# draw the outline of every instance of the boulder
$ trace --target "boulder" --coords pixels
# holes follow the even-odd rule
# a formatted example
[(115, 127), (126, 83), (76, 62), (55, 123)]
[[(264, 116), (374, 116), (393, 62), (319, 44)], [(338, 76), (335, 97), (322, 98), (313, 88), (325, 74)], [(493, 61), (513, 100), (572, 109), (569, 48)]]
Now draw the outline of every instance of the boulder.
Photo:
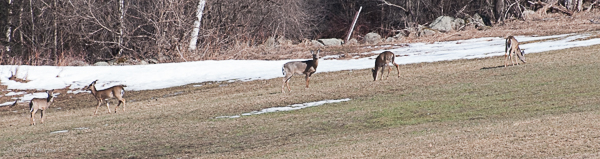
[(311, 40), (311, 44), (315, 47), (323, 47), (324, 45), (324, 44), (316, 40)]
[(458, 30), (462, 28), (465, 24), (465, 20), (464, 20), (460, 18), (455, 18), (452, 23), (452, 27), (454, 30)]
[(396, 42), (397, 40), (396, 39), (392, 37), (387, 37), (389, 38), (386, 38), (385, 42), (389, 42), (387, 43), (392, 42)]
[(448, 32), (452, 30), (453, 30), (454, 26), (453, 25), (454, 18), (453, 17), (445, 16), (441, 16), (437, 18), (428, 26), (432, 29), (434, 29), (443, 32)]
[(421, 25), (419, 25), (417, 31), (418, 29), (418, 35), (419, 37), (423, 37), (432, 36), (437, 33), (437, 31), (431, 28), (426, 27)]
[(372, 32), (369, 33), (364, 36), (364, 40), (366, 44), (377, 44), (382, 41), (382, 39), (380, 35), (376, 33)]
[(97, 62), (93, 65), (96, 66), (110, 66), (109, 63), (105, 62), (101, 61), (103, 62)]
[(271, 37), (268, 38), (264, 43), (265, 46), (269, 48), (276, 47), (277, 44), (275, 38), (271, 36)]
[(358, 40), (353, 38), (351, 39), (346, 43), (344, 44), (347, 45), (357, 45), (358, 44)]
[(524, 20), (529, 21), (537, 19), (541, 19), (541, 15), (537, 14), (535, 11), (531, 10), (525, 10), (524, 12), (523, 10), (522, 16)]
[(343, 40), (334, 38), (329, 38), (331, 39), (319, 39), (317, 40), (323, 44), (323, 45), (328, 46), (341, 46), (344, 42)]
[(79, 60), (74, 60), (68, 63), (70, 64), (67, 65), (72, 66), (89, 66), (89, 64), (83, 61)]

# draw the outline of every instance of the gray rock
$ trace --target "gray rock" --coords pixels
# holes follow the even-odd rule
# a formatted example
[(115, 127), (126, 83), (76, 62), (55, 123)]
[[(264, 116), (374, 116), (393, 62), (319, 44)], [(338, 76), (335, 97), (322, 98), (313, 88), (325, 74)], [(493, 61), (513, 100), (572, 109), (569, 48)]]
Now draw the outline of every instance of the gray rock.
[(343, 44), (343, 40), (334, 38), (329, 38), (331, 39), (318, 39), (319, 43), (320, 42), (326, 46), (341, 46)]
[(418, 27), (418, 36), (421, 37), (433, 36), (434, 35), (438, 32), (437, 31), (433, 29), (420, 25)]
[(97, 62), (93, 65), (96, 66), (110, 66), (109, 63), (105, 62)]
[(148, 65), (149, 63), (144, 60), (142, 60), (136, 64), (140, 65)]
[(324, 45), (324, 44), (316, 40), (311, 40), (312, 45), (315, 47), (323, 47)]
[(147, 62), (150, 64), (157, 64), (160, 62), (158, 60), (154, 59), (147, 59)]
[(382, 39), (380, 35), (376, 33), (372, 32), (369, 32), (371, 33), (367, 33), (364, 37), (364, 40), (366, 44), (377, 44), (382, 41)]
[(353, 38), (351, 39), (346, 43), (344, 44), (347, 45), (357, 45), (358, 44), (358, 40), (357, 40)]
[(277, 44), (275, 38), (271, 36), (272, 37), (270, 37), (265, 41), (264, 45), (267, 47), (272, 48), (270, 47), (275, 47)]
[(89, 66), (89, 64), (83, 61), (77, 60), (76, 60), (69, 62), (69, 64), (67, 65), (72, 66)]
[(471, 18), (471, 22), (474, 23), (476, 27), (485, 26), (485, 24), (482, 18), (479, 14), (475, 13)]
[(387, 37), (389, 38), (386, 38), (385, 42), (396, 42), (397, 40), (396, 39), (392, 37)]
[(524, 20), (528, 21), (536, 19), (541, 19), (541, 16), (534, 11), (532, 10), (525, 10), (524, 12), (523, 10), (522, 16), (524, 19)]
[(428, 26), (432, 29), (439, 30), (437, 31), (445, 32), (452, 31), (454, 26), (453, 25), (454, 18), (453, 17), (445, 16), (441, 16), (437, 18)]
[(452, 23), (452, 26), (454, 30), (458, 30), (464, 26), (465, 24), (465, 20), (464, 20), (460, 18), (455, 18)]

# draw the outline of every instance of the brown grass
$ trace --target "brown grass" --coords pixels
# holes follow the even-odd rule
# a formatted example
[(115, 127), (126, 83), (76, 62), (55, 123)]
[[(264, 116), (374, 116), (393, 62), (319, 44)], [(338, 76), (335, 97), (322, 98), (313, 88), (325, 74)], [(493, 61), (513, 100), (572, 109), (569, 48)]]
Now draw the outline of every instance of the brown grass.
[[(92, 116), (95, 103), (90, 94), (60, 95), (47, 114), (46, 123), (30, 127), (26, 108), (17, 112), (1, 112), (0, 121), (0, 156), (11, 158), (33, 157), (62, 158), (249, 158), (414, 158), (434, 157), (438, 158), (457, 157), (463, 158), (556, 157), (597, 157), (600, 148), (598, 128), (600, 93), (597, 75), (589, 73), (598, 71), (600, 59), (596, 52), (600, 46), (583, 47), (527, 55), (529, 63), (520, 66), (496, 67), (503, 64), (503, 57), (401, 65), (401, 78), (391, 77), (387, 80), (373, 82), (368, 69), (313, 74), (310, 89), (304, 89), (300, 78), (293, 78), (291, 85), (295, 91), (289, 94), (280, 94), (281, 78), (243, 82), (207, 82), (198, 87), (191, 85), (151, 91), (127, 92), (125, 97), (128, 101), (127, 112), (107, 114), (103, 106), (98, 116)], [(239, 114), (271, 107), (329, 99), (353, 98), (347, 102), (327, 105), (289, 112), (270, 113), (233, 119), (214, 119), (218, 116)], [(37, 150), (58, 150), (50, 153), (27, 152)], [(66, 133), (50, 133), (67, 129)]]

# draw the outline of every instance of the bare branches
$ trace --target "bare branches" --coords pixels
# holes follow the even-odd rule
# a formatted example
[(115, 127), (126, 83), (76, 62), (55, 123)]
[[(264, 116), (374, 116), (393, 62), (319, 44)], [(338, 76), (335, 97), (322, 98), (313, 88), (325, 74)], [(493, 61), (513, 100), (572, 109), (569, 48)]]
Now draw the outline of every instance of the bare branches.
[(378, 0), (384, 4), (381, 5), (386, 5), (396, 7), (401, 9), (406, 12), (409, 12), (407, 9), (401, 6), (394, 4), (388, 2), (384, 0)]

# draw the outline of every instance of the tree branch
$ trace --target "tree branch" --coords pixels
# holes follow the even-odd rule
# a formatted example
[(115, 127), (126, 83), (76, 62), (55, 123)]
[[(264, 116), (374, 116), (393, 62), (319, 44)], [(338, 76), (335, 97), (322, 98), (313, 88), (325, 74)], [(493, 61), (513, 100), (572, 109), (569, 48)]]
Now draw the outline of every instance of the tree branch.
[[(384, 0), (378, 0), (384, 3), (386, 5), (396, 7), (401, 9), (405, 11), (406, 12), (410, 13), (408, 10), (401, 6), (394, 4), (388, 2)], [(383, 5), (382, 3), (381, 5)]]

